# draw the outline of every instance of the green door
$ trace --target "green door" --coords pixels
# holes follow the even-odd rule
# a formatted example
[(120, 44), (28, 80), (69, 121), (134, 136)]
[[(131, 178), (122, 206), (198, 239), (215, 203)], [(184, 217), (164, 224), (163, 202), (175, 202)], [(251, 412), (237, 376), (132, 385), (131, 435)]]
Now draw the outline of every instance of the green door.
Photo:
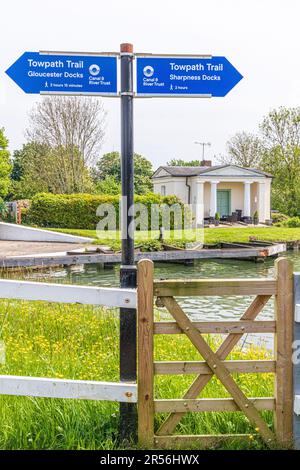
[(220, 215), (221, 217), (223, 216), (227, 216), (231, 214), (231, 191), (229, 190), (217, 190), (217, 211)]

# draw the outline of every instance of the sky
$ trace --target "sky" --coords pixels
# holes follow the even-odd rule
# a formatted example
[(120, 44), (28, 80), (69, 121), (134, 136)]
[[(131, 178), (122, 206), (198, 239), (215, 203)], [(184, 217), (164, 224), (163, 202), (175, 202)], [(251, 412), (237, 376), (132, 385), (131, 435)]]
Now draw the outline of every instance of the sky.
[[(38, 95), (26, 94), (5, 74), (5, 70), (25, 51), (49, 50), (54, 51), (118, 51), (120, 43), (133, 42), (135, 52), (143, 52), (165, 54), (208, 54), (226, 57), (245, 78), (224, 98), (199, 99), (195, 98), (164, 98), (136, 99), (134, 105), (134, 150), (151, 160), (155, 168), (173, 158), (182, 158), (186, 160), (201, 158), (201, 148), (194, 141), (210, 142), (212, 147), (207, 147), (205, 158), (217, 161), (215, 156), (226, 153), (226, 141), (238, 131), (256, 132), (263, 117), (272, 109), (281, 106), (298, 106), (300, 99), (300, 63), (298, 26), (300, 14), (300, 0), (175, 0), (112, 0), (108, 1), (98, 0), (53, 0), (46, 2), (35, 0), (8, 0), (1, 5), (0, 50), (0, 127), (4, 127), (10, 142), (10, 151), (20, 148), (26, 140), (24, 134), (28, 121), (28, 112), (35, 102), (43, 99)], [(105, 139), (101, 153), (120, 149), (120, 99), (101, 97), (108, 113)]]

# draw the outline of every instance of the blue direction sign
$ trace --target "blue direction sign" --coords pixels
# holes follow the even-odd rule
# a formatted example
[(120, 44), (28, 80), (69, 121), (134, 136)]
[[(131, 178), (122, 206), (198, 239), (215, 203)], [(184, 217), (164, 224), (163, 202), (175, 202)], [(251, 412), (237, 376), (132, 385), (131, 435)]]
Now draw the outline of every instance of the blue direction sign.
[(243, 77), (232, 65), (225, 57), (213, 57), (209, 58), (199, 57), (158, 57), (152, 56), (146, 57), (137, 57), (137, 95), (154, 96), (203, 96), (224, 97)]
[(117, 95), (117, 56), (79, 55), (45, 54), (36, 52), (25, 52), (6, 72), (11, 79), (26, 93), (34, 93), (32, 94), (44, 93), (84, 94), (113, 95)]

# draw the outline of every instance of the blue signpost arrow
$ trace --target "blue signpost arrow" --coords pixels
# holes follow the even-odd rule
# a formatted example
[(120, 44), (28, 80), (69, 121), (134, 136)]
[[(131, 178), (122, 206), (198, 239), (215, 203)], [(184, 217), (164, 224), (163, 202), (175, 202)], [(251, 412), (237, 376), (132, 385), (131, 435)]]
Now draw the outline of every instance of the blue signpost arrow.
[(25, 52), (6, 72), (9, 77), (26, 93), (31, 93), (35, 94), (42, 93), (84, 94), (91, 95), (117, 95), (117, 60), (116, 56), (81, 55), (45, 54), (34, 52)]
[(144, 56), (142, 57), (137, 57), (137, 96), (191, 96), (224, 97), (243, 77), (225, 57), (175, 57)]

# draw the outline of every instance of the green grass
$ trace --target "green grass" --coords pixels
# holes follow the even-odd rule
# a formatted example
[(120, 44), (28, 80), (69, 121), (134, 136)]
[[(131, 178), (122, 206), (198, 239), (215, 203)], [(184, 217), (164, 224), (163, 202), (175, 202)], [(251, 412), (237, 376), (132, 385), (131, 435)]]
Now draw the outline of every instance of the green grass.
[[(42, 302), (6, 301), (1, 300), (0, 305), (0, 339), (4, 341), (6, 349), (6, 362), (0, 366), (0, 374), (36, 376), (92, 380), (119, 381), (118, 331), (119, 327), (118, 315), (116, 311), (88, 306), (49, 304)], [(119, 449), (117, 441), (118, 419), (118, 404), (107, 402), (0, 396), (0, 449)], [(248, 421), (242, 413), (196, 413), (186, 415), (177, 428), (177, 432), (182, 434), (229, 433), (243, 433), (254, 432)], [(160, 335), (155, 338), (156, 360), (199, 360), (199, 355), (189, 341), (182, 335), (166, 336)], [(246, 374), (235, 377), (238, 383), (248, 396), (273, 396), (273, 374)], [(161, 376), (155, 381), (156, 397), (173, 398), (181, 398), (196, 376)], [(269, 358), (269, 353), (265, 350), (253, 347), (243, 352), (237, 349), (230, 355), (229, 359), (262, 359)], [(203, 392), (202, 397), (225, 397), (229, 395), (216, 379), (212, 379)], [(245, 443), (234, 440), (229, 448), (243, 448), (256, 449), (265, 447), (258, 438), (254, 438)], [(211, 336), (206, 339), (215, 350), (221, 339)], [(272, 414), (267, 411), (264, 415), (269, 425), (272, 426)], [(159, 415), (156, 419), (156, 427), (161, 421), (163, 416)]]
[[(300, 240), (300, 228), (272, 227), (256, 227), (251, 228), (247, 227), (243, 227), (239, 228), (210, 228), (204, 230), (204, 243), (213, 244), (221, 242), (248, 242), (250, 236), (254, 236), (261, 240), (274, 241), (285, 241)], [(95, 243), (102, 244), (112, 245), (113, 248), (120, 249), (119, 232), (101, 232), (99, 238), (98, 238), (95, 230), (67, 229), (52, 229), (59, 232), (90, 237), (95, 238)], [(146, 240), (150, 238), (153, 240), (158, 238), (158, 231), (150, 233), (141, 231), (137, 231), (135, 234), (135, 239), (136, 245), (143, 244)], [(175, 232), (166, 232), (165, 235), (166, 240), (173, 243), (177, 240), (181, 240)], [(187, 237), (191, 239), (191, 235)]]

